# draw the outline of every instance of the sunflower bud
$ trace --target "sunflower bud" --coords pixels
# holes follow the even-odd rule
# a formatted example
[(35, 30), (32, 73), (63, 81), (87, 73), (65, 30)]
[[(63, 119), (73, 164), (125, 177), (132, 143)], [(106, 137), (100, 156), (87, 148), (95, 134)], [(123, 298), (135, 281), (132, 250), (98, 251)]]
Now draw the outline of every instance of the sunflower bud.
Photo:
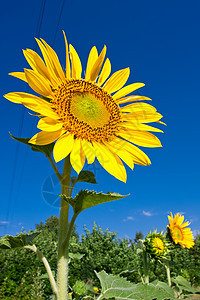
[(168, 244), (164, 234), (162, 232), (158, 233), (156, 231), (151, 232), (153, 233), (149, 232), (144, 241), (144, 244), (146, 252), (149, 254), (152, 259), (161, 259), (165, 258), (169, 251), (168, 248)]

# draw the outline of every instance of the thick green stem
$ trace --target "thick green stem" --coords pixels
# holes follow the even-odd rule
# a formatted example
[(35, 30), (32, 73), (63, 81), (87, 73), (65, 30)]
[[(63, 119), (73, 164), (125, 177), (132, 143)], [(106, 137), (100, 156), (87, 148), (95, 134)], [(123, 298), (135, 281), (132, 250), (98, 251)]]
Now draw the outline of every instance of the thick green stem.
[(171, 288), (171, 281), (170, 270), (169, 261), (166, 261), (165, 263), (166, 272), (167, 274), (168, 284)]
[[(60, 212), (59, 227), (58, 250), (58, 257), (57, 274), (58, 300), (66, 300), (67, 298), (68, 272), (68, 244), (67, 247), (64, 245), (64, 241), (65, 241), (68, 234), (68, 223), (69, 205), (66, 201), (61, 198), (61, 205)], [(69, 156), (67, 156), (64, 163), (63, 174), (61, 184), (61, 193), (66, 195), (69, 196), (70, 190), (70, 184), (71, 166)]]
[(149, 284), (149, 276), (148, 267), (147, 254), (145, 250), (143, 250), (143, 258), (144, 272), (144, 280), (145, 284)]
[(65, 240), (63, 242), (63, 247), (68, 249), (69, 245), (69, 242), (71, 234), (73, 227), (74, 224), (77, 216), (78, 215), (74, 214), (70, 222), (67, 235)]
[(58, 292), (56, 283), (50, 267), (48, 262), (41, 251), (39, 251), (35, 245), (31, 246), (27, 246), (23, 247), (31, 250), (35, 252), (41, 259), (46, 269), (47, 273), (49, 277), (50, 283), (53, 291), (55, 295), (58, 295)]

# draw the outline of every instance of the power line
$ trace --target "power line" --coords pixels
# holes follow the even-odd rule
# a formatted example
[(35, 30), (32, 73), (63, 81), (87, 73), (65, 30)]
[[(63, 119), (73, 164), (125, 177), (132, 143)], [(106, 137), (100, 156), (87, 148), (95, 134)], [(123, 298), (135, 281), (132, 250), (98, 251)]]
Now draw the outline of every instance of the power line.
[(64, 9), (65, 1), (66, 0), (63, 0), (62, 3), (60, 12), (56, 28), (54, 36), (52, 43), (52, 47), (54, 45), (56, 38), (56, 37), (60, 23), (61, 17)]
[[(39, 20), (38, 25), (36, 32), (36, 37), (39, 37), (41, 29), (43, 17), (46, 4), (46, 0), (44, 0), (41, 5)], [(54, 45), (58, 31), (63, 11), (64, 10), (65, 0), (62, 1), (62, 2), (60, 11), (57, 24), (54, 35), (52, 43), (52, 45)], [(11, 196), (8, 198), (12, 198), (12, 192), (14, 184), (15, 177), (16, 171), (16, 167), (17, 159), (19, 155), (19, 143), (18, 143), (15, 156), (15, 160), (14, 171), (12, 177), (11, 184), (11, 188), (10, 193), (11, 191)], [(23, 161), (23, 163), (21, 167), (21, 171), (19, 177), (20, 178), (24, 177), (23, 176), (24, 171), (27, 159), (28, 153), (28, 149), (27, 149), (24, 156)], [(22, 182), (20, 179), (17, 191), (16, 196), (14, 203), (13, 210), (11, 216), (11, 220), (13, 217), (14, 211), (14, 207), (16, 203), (17, 197), (20, 193)], [(25, 112), (25, 107), (23, 107), (22, 116), (22, 120), (20, 124), (19, 136), (21, 136), (23, 127)], [(31, 131), (30, 136), (32, 136), (35, 125), (36, 120), (34, 119), (33, 119)], [(35, 41), (34, 47), (34, 51), (35, 51), (37, 47), (37, 43)], [(9, 212), (7, 215), (7, 221), (9, 217)], [(8, 202), (11, 203), (11, 201)]]
[[(7, 223), (9, 219), (10, 211), (10, 207), (12, 208), (11, 203), (12, 205), (12, 199), (14, 187), (14, 184), (16, 175), (17, 163), (19, 155), (19, 143), (17, 143), (16, 148), (14, 161), (14, 165), (11, 179), (11, 183), (8, 200), (8, 204), (6, 218)], [(36, 31), (36, 32), (37, 37), (40, 33), (43, 19), (44, 15), (44, 12), (46, 4), (46, 0), (43, 0), (41, 4), (39, 16), (38, 21), (38, 25)], [(25, 113), (25, 108), (26, 107), (22, 106), (21, 121), (20, 120), (19, 130), (19, 136), (21, 136), (24, 123)], [(13, 209), (11, 212), (12, 213), (11, 218), (12, 219), (14, 212), (14, 207), (16, 203), (16, 199), (15, 197), (13, 205)], [(34, 45), (34, 49), (36, 49), (37, 45), (35, 41)], [(28, 88), (27, 86), (26, 91), (28, 91), (29, 87)]]

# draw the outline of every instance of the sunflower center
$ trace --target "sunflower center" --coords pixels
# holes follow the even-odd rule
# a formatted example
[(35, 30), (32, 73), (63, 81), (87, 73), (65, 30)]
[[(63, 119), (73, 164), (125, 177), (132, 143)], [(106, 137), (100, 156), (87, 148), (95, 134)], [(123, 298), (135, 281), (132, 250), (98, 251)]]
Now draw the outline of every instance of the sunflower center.
[(57, 87), (54, 91), (54, 95), (53, 100), (51, 100), (53, 110), (57, 113), (63, 125), (63, 129), (75, 135), (75, 137), (85, 139), (89, 141), (99, 141), (97, 142), (111, 141), (118, 130), (118, 126), (121, 121), (121, 116), (118, 104), (114, 100), (111, 96), (100, 87), (84, 80), (78, 80), (70, 79), (72, 80), (67, 80)]
[(182, 240), (183, 238), (182, 232), (180, 228), (177, 226), (175, 227), (174, 228), (174, 235), (177, 240)]
[(82, 121), (93, 127), (101, 127), (108, 123), (109, 121), (110, 115), (103, 102), (98, 98), (94, 95), (89, 93), (76, 93), (78, 94), (74, 94), (71, 103), (71, 111), (76, 118), (81, 122)]
[(164, 249), (164, 244), (162, 240), (160, 238), (156, 237), (155, 238), (153, 242), (153, 246), (155, 249), (156, 250), (160, 253), (162, 253)]

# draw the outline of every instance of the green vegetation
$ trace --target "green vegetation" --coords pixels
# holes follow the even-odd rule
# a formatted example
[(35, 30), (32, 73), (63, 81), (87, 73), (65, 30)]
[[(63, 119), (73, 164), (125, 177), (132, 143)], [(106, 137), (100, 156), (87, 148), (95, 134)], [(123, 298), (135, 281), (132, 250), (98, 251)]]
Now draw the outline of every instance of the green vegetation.
[[(107, 274), (120, 275), (132, 282), (137, 283), (142, 282), (139, 274), (143, 274), (142, 254), (138, 250), (140, 246), (139, 238), (142, 238), (142, 233), (136, 233), (136, 237), (133, 241), (125, 239), (118, 239), (117, 234), (108, 230), (104, 231), (95, 224), (91, 233), (85, 226), (85, 232), (80, 238), (74, 227), (70, 243), (69, 285), (75, 294), (80, 295), (84, 290), (83, 294), (93, 293), (95, 295), (94, 287), (100, 289), (100, 282), (94, 271), (100, 274), (103, 269)], [(0, 299), (31, 299), (35, 300), (46, 299), (52, 295), (51, 289), (44, 266), (38, 257), (28, 249), (18, 249), (14, 250), (1, 250), (0, 261)], [(193, 286), (200, 286), (200, 235), (195, 238), (195, 246), (189, 250), (181, 247), (177, 247), (172, 251), (170, 265), (172, 278), (180, 275), (189, 281)], [(30, 231), (29, 234), (38, 232), (42, 232), (33, 241), (43, 253), (47, 259), (53, 271), (56, 272), (57, 250), (58, 218), (52, 216), (47, 219), (45, 224), (41, 223), (36, 225), (35, 231)], [(157, 279), (167, 283), (166, 273), (164, 266), (155, 260), (150, 266), (150, 282)], [(173, 284), (178, 284), (175, 280)]]

